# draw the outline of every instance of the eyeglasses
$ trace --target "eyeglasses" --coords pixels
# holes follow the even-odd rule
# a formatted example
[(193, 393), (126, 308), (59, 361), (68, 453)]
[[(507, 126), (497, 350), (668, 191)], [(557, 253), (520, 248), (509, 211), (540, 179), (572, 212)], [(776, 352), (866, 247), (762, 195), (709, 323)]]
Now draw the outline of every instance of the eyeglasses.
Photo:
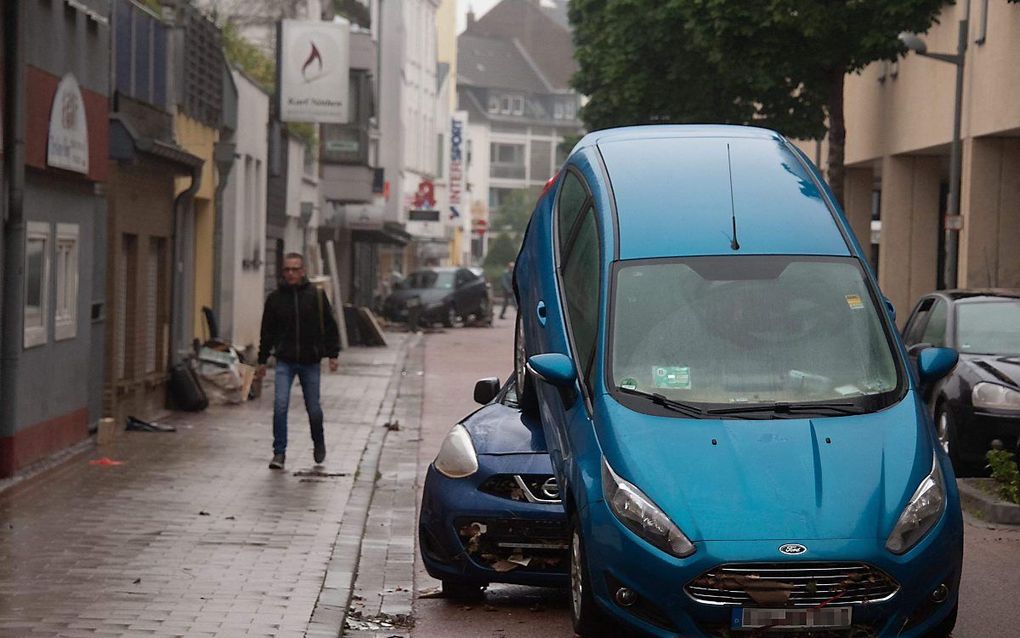
[(282, 270), (285, 272), (296, 272), (304, 269), (302, 268), (304, 267), (284, 267)]

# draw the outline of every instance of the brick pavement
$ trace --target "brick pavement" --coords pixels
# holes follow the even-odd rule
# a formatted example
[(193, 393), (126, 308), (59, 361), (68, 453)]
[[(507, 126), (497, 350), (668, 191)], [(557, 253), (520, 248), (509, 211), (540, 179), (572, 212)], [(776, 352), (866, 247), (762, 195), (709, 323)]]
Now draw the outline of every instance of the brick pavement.
[[(293, 398), (287, 472), (272, 472), (265, 467), (271, 454), (271, 387), (259, 399), (241, 406), (212, 407), (200, 414), (176, 414), (161, 422), (177, 425), (176, 433), (125, 432), (111, 445), (93, 449), (0, 493), (0, 636), (299, 636), (338, 633), (341, 616), (330, 609), (343, 605), (345, 571), (333, 569), (350, 549), (340, 534), (343, 521), (368, 500), (357, 488), (359, 468), (382, 442), (380, 417), (392, 408), (409, 336), (393, 333), (390, 348), (345, 350), (340, 374), (324, 374), (322, 388), (328, 455), (323, 472), (337, 476), (296, 476), (312, 468), (311, 444), (299, 394)], [(124, 462), (118, 466), (94, 466), (87, 461), (104, 456)], [(361, 535), (354, 525), (346, 530), (346, 539)], [(346, 571), (347, 591), (354, 571)]]

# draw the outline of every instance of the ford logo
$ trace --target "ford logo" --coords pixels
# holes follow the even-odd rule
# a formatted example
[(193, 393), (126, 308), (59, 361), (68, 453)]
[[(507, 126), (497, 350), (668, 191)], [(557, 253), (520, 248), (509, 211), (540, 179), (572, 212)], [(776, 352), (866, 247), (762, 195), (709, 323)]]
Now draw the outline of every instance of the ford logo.
[(797, 555), (805, 553), (807, 550), (806, 546), (799, 544), (792, 543), (790, 544), (785, 544), (779, 547), (779, 551), (783, 554), (788, 555)]

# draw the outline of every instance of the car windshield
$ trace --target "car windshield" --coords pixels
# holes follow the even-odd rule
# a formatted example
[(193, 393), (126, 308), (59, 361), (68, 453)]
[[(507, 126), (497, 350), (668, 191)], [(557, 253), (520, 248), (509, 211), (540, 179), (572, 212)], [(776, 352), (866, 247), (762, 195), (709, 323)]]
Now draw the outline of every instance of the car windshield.
[(956, 316), (957, 341), (960, 353), (972, 353), (1014, 355), (1020, 354), (1020, 300), (1013, 299), (998, 301), (961, 303), (957, 305)]
[(851, 258), (784, 256), (731, 256), (622, 262), (616, 270), (614, 285), (610, 380), (612, 387), (625, 389), (615, 395), (631, 406), (638, 405), (639, 391), (707, 409), (772, 404), (792, 405), (811, 402), (830, 402), (834, 405), (876, 408), (879, 396), (900, 388), (899, 375), (890, 344), (857, 261)]
[(430, 288), (445, 289), (452, 289), (454, 284), (454, 271), (441, 271), (425, 270), (411, 273), (405, 281), (405, 288), (416, 289), (426, 289)]

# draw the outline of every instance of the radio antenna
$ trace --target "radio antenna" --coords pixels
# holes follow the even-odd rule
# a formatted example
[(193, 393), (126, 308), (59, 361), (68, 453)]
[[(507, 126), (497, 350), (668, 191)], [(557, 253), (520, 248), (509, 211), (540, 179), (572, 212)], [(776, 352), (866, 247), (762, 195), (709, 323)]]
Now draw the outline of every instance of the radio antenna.
[(732, 165), (730, 145), (727, 143), (727, 156), (729, 176), (729, 184), (731, 200), (731, 212), (732, 230), (731, 249), (735, 251), (739, 250), (740, 246), (737, 237), (737, 231), (735, 211), (735, 205), (733, 185)]

